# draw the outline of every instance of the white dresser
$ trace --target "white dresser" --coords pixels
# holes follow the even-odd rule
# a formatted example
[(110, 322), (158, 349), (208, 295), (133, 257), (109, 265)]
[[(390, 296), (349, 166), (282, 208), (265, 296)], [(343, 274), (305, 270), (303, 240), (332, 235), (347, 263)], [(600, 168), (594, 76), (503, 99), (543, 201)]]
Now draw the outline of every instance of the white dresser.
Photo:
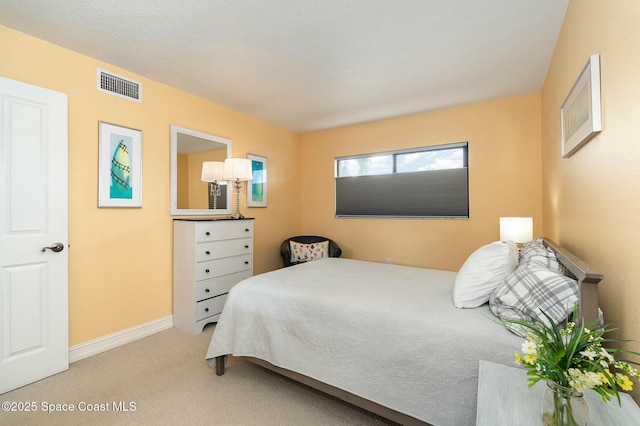
[(253, 275), (253, 219), (174, 219), (173, 320), (174, 326), (192, 334), (200, 334), (206, 324), (217, 321), (223, 308), (228, 291), (238, 282)]

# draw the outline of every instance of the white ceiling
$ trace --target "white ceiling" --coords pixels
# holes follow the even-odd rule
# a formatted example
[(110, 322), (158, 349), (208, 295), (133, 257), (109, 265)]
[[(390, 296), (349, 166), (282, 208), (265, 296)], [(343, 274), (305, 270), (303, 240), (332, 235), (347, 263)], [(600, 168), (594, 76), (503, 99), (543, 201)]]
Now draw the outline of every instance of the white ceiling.
[(106, 0), (102, 1), (70, 0), (0, 0), (0, 24), (68, 48), (282, 127), (301, 133), (500, 98), (540, 92), (569, 0)]

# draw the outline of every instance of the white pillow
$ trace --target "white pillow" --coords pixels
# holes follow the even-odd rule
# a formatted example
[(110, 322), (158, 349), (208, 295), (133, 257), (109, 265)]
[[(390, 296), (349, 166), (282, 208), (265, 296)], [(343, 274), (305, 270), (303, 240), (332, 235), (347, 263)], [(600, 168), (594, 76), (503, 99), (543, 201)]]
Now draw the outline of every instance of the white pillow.
[(505, 279), (513, 272), (518, 265), (519, 254), (517, 246), (512, 242), (503, 242), (497, 241), (479, 248), (469, 256), (457, 274), (453, 290), (453, 303), (458, 308), (475, 308), (487, 302), (495, 289), (504, 283)]

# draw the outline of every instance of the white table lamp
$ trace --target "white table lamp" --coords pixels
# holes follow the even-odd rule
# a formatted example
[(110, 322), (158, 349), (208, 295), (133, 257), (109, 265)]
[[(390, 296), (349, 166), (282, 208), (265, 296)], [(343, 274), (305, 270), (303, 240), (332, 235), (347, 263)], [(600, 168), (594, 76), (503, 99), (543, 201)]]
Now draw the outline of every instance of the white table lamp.
[(209, 183), (209, 192), (212, 197), (213, 195), (213, 209), (217, 209), (217, 198), (221, 195), (221, 191), (219, 181), (224, 180), (223, 170), (224, 172), (224, 163), (217, 161), (205, 161), (202, 166), (201, 181)]
[(231, 217), (235, 219), (242, 219), (245, 217), (240, 213), (239, 204), (239, 196), (243, 181), (252, 180), (253, 177), (251, 160), (240, 158), (229, 158), (225, 160), (224, 165), (223, 178), (234, 183), (234, 186), (236, 190), (236, 211)]
[(517, 244), (525, 243), (533, 239), (533, 217), (500, 217), (500, 241), (512, 241)]

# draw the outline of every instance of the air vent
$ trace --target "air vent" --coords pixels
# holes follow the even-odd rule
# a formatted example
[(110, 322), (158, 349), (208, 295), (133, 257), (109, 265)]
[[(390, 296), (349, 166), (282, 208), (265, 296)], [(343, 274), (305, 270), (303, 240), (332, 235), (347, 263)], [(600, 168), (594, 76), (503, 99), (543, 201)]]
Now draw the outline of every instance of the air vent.
[(99, 91), (139, 102), (142, 102), (142, 84), (114, 73), (103, 70), (98, 68), (97, 73), (97, 90)]

